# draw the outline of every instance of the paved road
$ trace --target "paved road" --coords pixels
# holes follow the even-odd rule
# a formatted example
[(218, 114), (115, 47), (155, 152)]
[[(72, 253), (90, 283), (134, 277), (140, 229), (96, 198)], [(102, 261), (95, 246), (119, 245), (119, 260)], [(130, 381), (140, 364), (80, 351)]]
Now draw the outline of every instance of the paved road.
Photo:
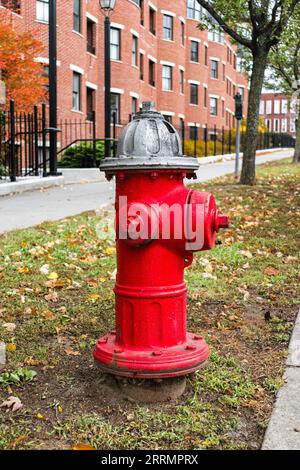
[[(24, 228), (36, 225), (47, 220), (58, 220), (70, 216), (76, 215), (85, 211), (98, 209), (113, 201), (114, 191), (114, 184), (107, 182), (100, 176), (98, 181), (87, 183), (68, 184), (64, 186), (42, 190), (22, 193), (11, 196), (0, 197), (0, 233), (19, 228)], [(220, 163), (202, 164), (197, 174), (197, 181), (204, 182), (223, 175), (232, 173), (234, 170), (234, 161), (229, 161)], [(293, 151), (287, 150), (267, 154), (257, 158), (257, 164), (261, 164), (269, 161), (291, 156)]]

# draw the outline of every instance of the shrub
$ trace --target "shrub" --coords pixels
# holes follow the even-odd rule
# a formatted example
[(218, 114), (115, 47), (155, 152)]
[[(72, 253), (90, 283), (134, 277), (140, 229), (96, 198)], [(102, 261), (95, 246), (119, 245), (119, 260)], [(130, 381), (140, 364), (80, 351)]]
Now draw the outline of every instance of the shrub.
[[(58, 163), (58, 167), (69, 168), (89, 168), (94, 166), (94, 158), (93, 143), (89, 142), (88, 143), (84, 143), (70, 147), (64, 151), (61, 158)], [(100, 141), (96, 143), (96, 165), (99, 166), (100, 162), (104, 157), (104, 141)]]

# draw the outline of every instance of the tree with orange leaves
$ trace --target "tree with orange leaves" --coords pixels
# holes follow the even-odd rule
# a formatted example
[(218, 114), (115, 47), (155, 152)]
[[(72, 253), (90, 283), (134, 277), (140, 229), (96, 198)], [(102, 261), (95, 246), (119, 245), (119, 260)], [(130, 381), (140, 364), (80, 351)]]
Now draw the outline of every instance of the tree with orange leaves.
[(20, 111), (29, 111), (33, 105), (38, 104), (44, 100), (46, 96), (45, 84), (47, 83), (47, 79), (43, 74), (43, 66), (34, 59), (39, 56), (43, 50), (43, 44), (35, 38), (33, 32), (19, 32), (14, 29), (11, 17), (11, 12), (7, 9), (0, 9), (0, 78), (5, 82), (7, 102), (8, 103), (10, 99), (14, 99), (16, 108)]

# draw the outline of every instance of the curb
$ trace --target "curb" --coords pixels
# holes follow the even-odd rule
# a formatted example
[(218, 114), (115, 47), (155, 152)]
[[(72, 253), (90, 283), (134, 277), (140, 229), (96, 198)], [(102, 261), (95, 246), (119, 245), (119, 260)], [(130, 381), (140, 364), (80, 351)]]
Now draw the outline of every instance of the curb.
[[(25, 178), (16, 182), (0, 183), (0, 197), (18, 193), (22, 193), (28, 191), (36, 190), (49, 188), (62, 185), (64, 184), (65, 178), (62, 176), (51, 177), (43, 178), (39, 177), (31, 178), (25, 177)], [(24, 179), (28, 178), (28, 180)]]
[(300, 358), (300, 309), (298, 315), (289, 345), (289, 355), (286, 363), (287, 367), (284, 376), (285, 385), (279, 390), (271, 418), (263, 441), (262, 450), (300, 450)]

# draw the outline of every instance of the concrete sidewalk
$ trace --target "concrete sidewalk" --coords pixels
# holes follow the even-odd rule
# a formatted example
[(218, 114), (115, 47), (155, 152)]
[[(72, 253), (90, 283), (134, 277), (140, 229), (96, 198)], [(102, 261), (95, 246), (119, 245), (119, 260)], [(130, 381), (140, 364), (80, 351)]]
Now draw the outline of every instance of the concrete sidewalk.
[[(97, 170), (90, 170), (90, 174), (88, 178), (81, 171), (76, 184), (72, 184), (72, 179), (74, 176), (66, 174), (70, 170), (65, 170), (64, 175), (66, 184), (64, 186), (36, 191), (29, 191), (11, 196), (6, 196), (0, 197), (0, 234), (13, 229), (24, 228), (36, 225), (48, 220), (57, 220), (76, 215), (85, 211), (98, 209), (113, 201), (114, 195), (114, 182), (108, 183), (102, 174)], [(234, 160), (207, 164), (200, 162), (200, 168), (197, 174), (197, 181), (193, 180), (191, 183), (208, 181), (217, 177), (232, 173), (234, 170)], [(293, 150), (289, 149), (265, 154), (257, 157), (257, 164), (262, 164), (269, 161), (279, 160), (292, 155)], [(95, 180), (89, 183), (91, 177)]]
[(264, 450), (300, 450), (300, 310), (289, 346), (289, 354), (287, 362), (287, 368), (284, 376), (285, 384), (280, 390), (278, 394), (269, 425), (266, 432), (262, 448)]

